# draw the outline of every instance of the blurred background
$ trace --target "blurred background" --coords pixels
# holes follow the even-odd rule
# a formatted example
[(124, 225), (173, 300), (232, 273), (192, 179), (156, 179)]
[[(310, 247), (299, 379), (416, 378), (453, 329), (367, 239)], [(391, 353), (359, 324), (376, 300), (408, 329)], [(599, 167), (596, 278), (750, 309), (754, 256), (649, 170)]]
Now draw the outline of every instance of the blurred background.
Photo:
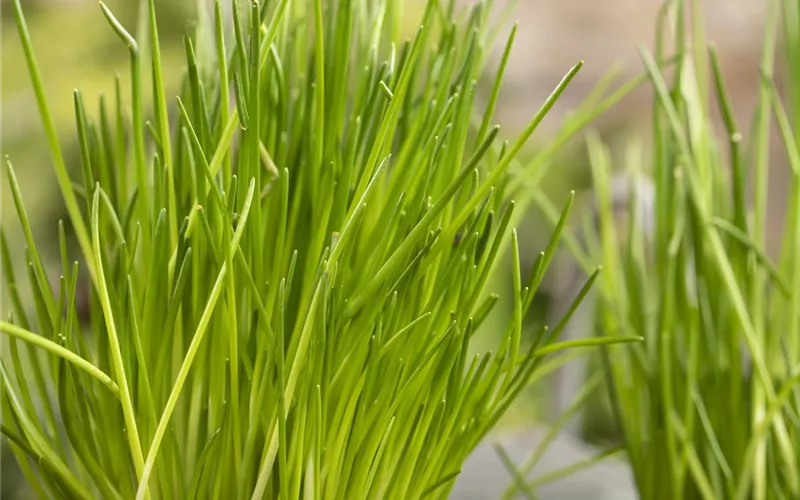
[[(22, 0), (49, 103), (69, 167), (76, 174), (79, 170), (79, 156), (74, 125), (73, 89), (80, 89), (89, 114), (97, 116), (100, 96), (105, 95), (110, 107), (113, 102), (115, 89), (114, 76), (120, 74), (125, 102), (129, 102), (128, 68), (129, 60), (127, 50), (110, 28), (95, 0)], [(48, 242), (57, 241), (57, 219), (67, 219), (51, 164), (45, 136), (39, 116), (14, 18), (11, 0), (2, 0), (2, 121), (1, 147), (3, 158), (8, 157), (14, 165), (34, 231), (44, 253), (54, 254)], [(164, 52), (164, 62), (169, 86), (175, 89), (183, 57), (182, 36), (190, 31), (193, 17), (190, 0), (157, 1)], [(13, 222), (5, 226), (12, 252), (17, 258), (22, 256), (22, 245), (14, 244), (21, 235), (8, 183), (4, 173), (2, 185), (2, 214)], [(127, 29), (135, 34), (138, 2), (129, 0), (107, 0), (107, 4)]]
[[(618, 64), (621, 83), (643, 72), (636, 45), (641, 43), (652, 49), (660, 0), (518, 0), (513, 7), (507, 0), (494, 0), (499, 13), (510, 7), (509, 23), (503, 27), (479, 91), (485, 100), (512, 21), (519, 21), (520, 26), (502, 88), (496, 116), (503, 136), (510, 138), (527, 123), (570, 67), (580, 60), (586, 61), (581, 71), (532, 139), (531, 152), (552, 137), (569, 111), (577, 107), (605, 73)], [(101, 95), (113, 100), (116, 73), (121, 75), (123, 96), (128, 101), (127, 75), (128, 57), (126, 49), (110, 29), (95, 0), (22, 0), (47, 94), (68, 164), (77, 173), (79, 161), (75, 137), (72, 91), (80, 88), (89, 113), (96, 115)], [(2, 87), (0, 153), (14, 164), (40, 251), (57, 260), (57, 221), (67, 219), (55, 179), (15, 24), (11, 0), (1, 0), (2, 34)], [(699, 0), (710, 39), (716, 44), (738, 119), (746, 132), (757, 98), (758, 73), (766, 0)], [(644, 86), (593, 123), (593, 128), (610, 144), (613, 161), (619, 161), (630, 141), (640, 141), (646, 150), (650, 116), (651, 93)], [(156, 1), (169, 96), (175, 94), (183, 64), (182, 36), (190, 32), (197, 17), (196, 0), (160, 0)], [(587, 191), (591, 181), (583, 145), (579, 137), (565, 149), (541, 186), (558, 207), (570, 190)], [(548, 311), (569, 299), (569, 258), (563, 258), (551, 272), (529, 326), (548, 321)], [(551, 231), (539, 213), (532, 209), (519, 229), (526, 268), (545, 245)], [(16, 268), (23, 260), (23, 243), (6, 176), (2, 175), (2, 216)], [(785, 196), (782, 179), (788, 170), (780, 157), (776, 158), (769, 220), (779, 227)], [(110, 8), (132, 33), (136, 33), (137, 2), (133, 0), (106, 0)], [(529, 398), (528, 403), (519, 405), (510, 418), (523, 423), (544, 416), (539, 398)], [(587, 440), (614, 437), (609, 421), (599, 411), (586, 430)], [(424, 0), (406, 0), (407, 25), (414, 28)], [(2, 498), (11, 498), (12, 487), (7, 453), (3, 453)], [(507, 297), (507, 273), (500, 273), (491, 287)], [(7, 316), (7, 291), (3, 288), (0, 313)], [(495, 315), (508, 314), (502, 303)], [(460, 4), (470, 4), (473, 0), (455, 0)], [(773, 230), (772, 241), (781, 236)]]

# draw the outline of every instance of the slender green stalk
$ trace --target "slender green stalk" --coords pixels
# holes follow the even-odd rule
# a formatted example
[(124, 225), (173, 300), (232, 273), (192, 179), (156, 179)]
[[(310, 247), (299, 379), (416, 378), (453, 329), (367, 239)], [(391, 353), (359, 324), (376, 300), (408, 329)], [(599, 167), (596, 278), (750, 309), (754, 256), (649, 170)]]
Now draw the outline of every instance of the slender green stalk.
[(117, 385), (110, 377), (88, 361), (65, 348), (28, 330), (6, 322), (0, 322), (0, 330), (9, 335), (20, 339), (26, 342), (44, 349), (55, 355), (60, 357), (80, 368), (110, 389), (115, 396), (119, 397), (119, 389)]
[(98, 183), (95, 188), (92, 206), (92, 240), (95, 253), (95, 263), (98, 275), (98, 292), (108, 334), (109, 346), (115, 378), (120, 391), (120, 395), (130, 449), (137, 477), (141, 477), (143, 473), (144, 462), (135, 411), (129, 388), (128, 376), (125, 371), (121, 348), (113, 313), (110, 295), (102, 260), (100, 233), (100, 219), (99, 204), (101, 188)]

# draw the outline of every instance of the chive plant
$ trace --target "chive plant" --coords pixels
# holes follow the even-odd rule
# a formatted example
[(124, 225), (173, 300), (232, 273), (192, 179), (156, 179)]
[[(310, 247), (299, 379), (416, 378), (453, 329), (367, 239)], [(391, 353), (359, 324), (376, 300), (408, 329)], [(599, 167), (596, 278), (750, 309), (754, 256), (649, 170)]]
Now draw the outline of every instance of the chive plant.
[[(399, 44), (399, 0), (236, 2), (229, 20), (217, 0), (211, 24), (201, 26), (207, 57), (196, 57), (197, 38), (185, 38), (186, 69), (177, 100), (169, 99), (162, 74), (154, 0), (143, 3), (137, 41), (101, 1), (101, 11), (130, 54), (130, 96), (123, 96), (118, 81), (114, 103), (92, 119), (78, 90), (73, 95), (80, 153), (80, 178), (71, 178), (53, 126), (20, 0), (13, 0), (17, 26), (77, 249), (68, 241), (64, 224), (59, 225), (61, 268), (46, 270), (33, 239), (10, 158), (5, 168), (26, 240), (27, 268), (13, 269), (3, 235), (4, 277), (12, 298), (12, 315), (0, 325), (10, 347), (0, 366), (4, 434), (34, 491), (42, 498), (423, 498), (445, 498), (466, 457), (538, 372), (546, 355), (584, 344), (557, 342), (565, 321), (535, 334), (531, 347), (521, 351), (522, 321), (552, 256), (559, 229), (523, 284), (516, 235), (510, 224), (515, 205), (508, 195), (509, 165), (581, 66), (573, 66), (517, 140), (497, 146), (498, 128), (490, 126), (496, 93), (478, 127), (473, 128), (475, 86), (490, 38), (488, 4), (457, 12), (453, 2), (428, 1), (415, 37)], [(514, 265), (513, 312), (495, 353), (471, 354), (470, 340), (498, 300), (483, 289), (509, 237)], [(90, 284), (89, 320), (80, 322), (75, 308), (80, 274)], [(24, 274), (34, 290), (29, 302), (17, 293), (17, 274)], [(145, 85), (152, 85), (152, 110), (142, 97)], [(609, 343), (636, 340), (622, 337), (602, 340)]]
[[(597, 140), (588, 141), (598, 199), (599, 228), (590, 239), (589, 252), (605, 268), (596, 288), (600, 335), (641, 334), (645, 340), (625, 351), (612, 346), (604, 352), (612, 406), (633, 470), (639, 493), (642, 499), (759, 499), (798, 498), (800, 491), (800, 267), (796, 263), (800, 241), (800, 8), (795, 0), (768, 0), (762, 60), (759, 99), (750, 134), (744, 134), (734, 115), (717, 55), (704, 39), (699, 2), (676, 0), (665, 3), (661, 22), (673, 17), (677, 57), (677, 68), (669, 80), (646, 50), (640, 51), (655, 94), (653, 130), (654, 233), (648, 237), (641, 229), (641, 222), (631, 217), (629, 227), (615, 227), (608, 204), (610, 165), (607, 149)], [(790, 170), (781, 248), (767, 252), (767, 182), (776, 161), (769, 153), (773, 126)], [(774, 81), (776, 67), (785, 71), (784, 96), (778, 94)], [(614, 244), (622, 230), (629, 234), (625, 245)], [(668, 49), (659, 38), (655, 58)], [(716, 100), (721, 120), (710, 109)], [(628, 168), (638, 170), (638, 157)], [(714, 128), (721, 121), (721, 135)]]

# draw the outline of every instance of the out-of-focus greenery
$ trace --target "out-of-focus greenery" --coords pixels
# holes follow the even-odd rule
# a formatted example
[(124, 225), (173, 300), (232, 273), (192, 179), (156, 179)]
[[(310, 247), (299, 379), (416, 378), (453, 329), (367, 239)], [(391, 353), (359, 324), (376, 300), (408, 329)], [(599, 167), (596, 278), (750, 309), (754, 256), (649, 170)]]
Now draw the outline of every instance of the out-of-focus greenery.
[[(115, 75), (120, 74), (124, 98), (129, 100), (129, 57), (126, 49), (104, 22), (97, 3), (92, 0), (40, 0), (24, 2), (29, 18), (29, 27), (43, 76), (46, 92), (69, 168), (78, 171), (78, 148), (72, 132), (74, 126), (73, 89), (80, 89), (89, 112), (96, 113), (102, 95), (110, 102), (114, 95)], [(44, 242), (51, 241), (58, 219), (66, 219), (63, 205), (52, 170), (50, 158), (27, 71), (10, 1), (2, 1), (2, 130), (0, 155), (13, 157), (35, 235)], [(164, 30), (161, 43), (167, 89), (171, 95), (177, 90), (180, 64), (183, 53), (182, 38), (192, 26), (187, 23), (196, 18), (193, 0), (171, 0), (157, 3), (158, 15)], [(127, 0), (107, 0), (107, 4), (118, 14), (121, 21), (132, 28), (136, 25), (138, 2)], [(22, 233), (16, 225), (10, 225), (7, 234), (15, 264), (22, 262), (24, 248), (21, 242)], [(2, 215), (13, 214), (13, 201), (5, 177), (2, 182)], [(3, 290), (0, 299), (0, 312), (4, 318), (8, 310), (7, 290)], [(55, 245), (44, 245), (42, 251), (46, 259), (56, 259)], [(150, 100), (150, 84), (146, 81), (144, 98)]]
[[(122, 75), (123, 91), (127, 96), (128, 53), (103, 22), (96, 2), (81, 0), (25, 1), (25, 7), (30, 16), (30, 30), (41, 66), (46, 87), (45, 91), (52, 104), (54, 118), (66, 153), (77, 160), (77, 147), (69, 132), (74, 125), (74, 113), (71, 95), (73, 89), (80, 88), (90, 111), (96, 111), (100, 95), (112, 96), (114, 91), (114, 74)], [(49, 154), (42, 145), (45, 138), (35, 107), (35, 100), (25, 68), (24, 57), (9, 1), (2, 2), (2, 154), (14, 157), (19, 167), (20, 180), (26, 186), (25, 179), (37, 179), (36, 189), (25, 193), (30, 202), (30, 210), (36, 227), (38, 221), (61, 210), (55, 179), (49, 175), (41, 175), (50, 171)], [(162, 46), (168, 87), (176, 89), (177, 63), (182, 53), (181, 39), (187, 28), (186, 20), (194, 18), (192, 3), (188, 0), (158, 1), (158, 13), (164, 27)], [(110, 0), (106, 3), (118, 13), (121, 21), (129, 26), (135, 26), (138, 2), (126, 0)], [(3, 183), (3, 212), (12, 207), (7, 184)]]

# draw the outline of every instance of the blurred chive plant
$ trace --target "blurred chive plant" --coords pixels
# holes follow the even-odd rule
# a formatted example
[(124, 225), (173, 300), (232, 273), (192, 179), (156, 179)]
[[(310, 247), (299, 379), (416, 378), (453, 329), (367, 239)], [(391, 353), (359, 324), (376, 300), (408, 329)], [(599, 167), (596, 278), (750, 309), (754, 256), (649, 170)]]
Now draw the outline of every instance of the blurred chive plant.
[[(598, 202), (599, 228), (590, 239), (588, 254), (605, 269), (597, 285), (597, 309), (601, 335), (643, 334), (645, 341), (626, 350), (609, 347), (603, 355), (609, 378), (612, 405), (642, 499), (775, 499), (800, 497), (800, 265), (796, 264), (800, 248), (800, 6), (796, 0), (768, 0), (761, 69), (761, 87), (751, 133), (745, 136), (736, 120), (714, 48), (706, 43), (697, 0), (672, 0), (665, 3), (657, 33), (666, 34), (671, 19), (677, 54), (677, 69), (668, 79), (646, 50), (640, 52), (655, 94), (652, 173), (655, 186), (655, 231), (645, 236), (637, 219), (631, 216), (628, 227), (616, 226), (608, 203), (610, 166), (608, 150), (598, 139), (588, 141)], [(780, 249), (767, 249), (767, 182), (776, 161), (787, 161), (791, 172)], [(780, 139), (780, 158), (771, 157), (772, 126)], [(724, 133), (719, 137), (712, 102), (717, 102)], [(777, 91), (776, 68), (783, 68), (783, 98)], [(655, 59), (667, 49), (662, 38), (658, 38)], [(621, 230), (629, 234), (626, 245), (616, 245)], [(641, 159), (635, 157), (627, 169), (640, 170)], [(769, 255), (780, 255), (775, 264)]]
[[(490, 5), (483, 2), (462, 13), (450, 2), (429, 1), (414, 39), (396, 45), (400, 1), (308, 1), (234, 4), (230, 20), (216, 1), (213, 19), (185, 41), (187, 70), (175, 108), (171, 113), (162, 76), (154, 0), (143, 3), (137, 41), (101, 2), (102, 14), (130, 51), (131, 107), (126, 108), (118, 80), (113, 106), (101, 105), (99, 117), (91, 119), (77, 90), (74, 100), (82, 179), (71, 180), (53, 126), (20, 1), (14, 0), (14, 11), (58, 180), (81, 254), (76, 261), (60, 223), (60, 284), (54, 292), (33, 238), (10, 159), (5, 168), (27, 244), (27, 277), (33, 286), (33, 314), (18, 293), (5, 237), (2, 242), (5, 282), (12, 295), (13, 315), (0, 326), (10, 345), (1, 365), (4, 433), (33, 489), (42, 498), (445, 498), (466, 457), (542, 367), (544, 355), (599, 342), (558, 343), (558, 336), (569, 315), (551, 331), (539, 331), (528, 349), (521, 351), (522, 322), (555, 248), (559, 229), (523, 284), (516, 233), (509, 227), (514, 208), (506, 190), (512, 161), (581, 66), (573, 66), (516, 141), (496, 146), (498, 129), (490, 127), (496, 92), (478, 127), (473, 129), (475, 82), (484, 64)], [(498, 299), (483, 288), (509, 236), (514, 264), (514, 309), (496, 353), (472, 355), (469, 342)], [(79, 321), (76, 303), (79, 272), (88, 275), (91, 296), (88, 322)], [(146, 80), (153, 85), (152, 121), (147, 121), (142, 96)], [(201, 60), (196, 57), (195, 44), (212, 47)], [(635, 341), (636, 337), (604, 338), (607, 343)]]

